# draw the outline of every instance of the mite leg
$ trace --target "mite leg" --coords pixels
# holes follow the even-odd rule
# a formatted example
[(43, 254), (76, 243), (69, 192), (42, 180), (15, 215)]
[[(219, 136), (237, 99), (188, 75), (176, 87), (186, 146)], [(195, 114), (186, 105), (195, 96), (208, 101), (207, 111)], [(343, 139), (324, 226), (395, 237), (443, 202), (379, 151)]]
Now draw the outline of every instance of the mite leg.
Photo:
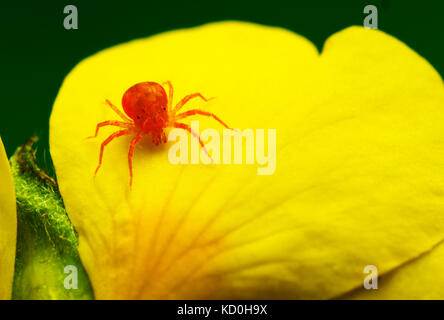
[(173, 96), (173, 87), (171, 81), (167, 81), (162, 84), (167, 84), (169, 89), (168, 107), (168, 111), (170, 112), (172, 108)]
[(190, 126), (186, 124), (174, 122), (172, 126), (176, 128), (180, 128), (185, 130), (192, 134), (195, 138), (197, 138), (204, 151), (209, 158), (210, 158), (212, 162), (214, 162), (212, 158), (209, 155), (204, 143), (203, 142), (200, 138), (200, 136), (192, 130)]
[(95, 138), (98, 136), (99, 130), (101, 127), (108, 126), (115, 126), (125, 128), (130, 128), (134, 126), (132, 123), (128, 123), (119, 121), (108, 120), (110, 121), (105, 121), (98, 124), (97, 123), (95, 134), (96, 135), (88, 137), (87, 139)]
[(194, 98), (200, 98), (206, 102), (210, 101), (211, 100), (215, 98), (206, 98), (202, 95), (199, 93), (195, 93), (186, 96), (176, 105), (173, 111), (173, 114), (175, 114), (190, 100)]
[(167, 143), (167, 138), (165, 132), (162, 132), (161, 139), (163, 143)]
[(174, 120), (179, 120), (196, 114), (205, 116), (210, 117), (211, 117), (217, 121), (221, 124), (228, 129), (232, 129), (225, 123), (222, 120), (212, 113), (206, 112), (202, 110), (194, 109), (196, 110), (190, 110), (175, 116)]
[(106, 102), (112, 109), (114, 111), (126, 122), (132, 122), (132, 120), (130, 119), (123, 113), (114, 105), (107, 99), (106, 98)]
[(124, 135), (128, 135), (132, 133), (133, 133), (133, 131), (128, 129), (124, 130), (121, 130), (114, 133), (109, 136), (101, 145), (99, 160), (99, 162), (98, 166), (95, 171), (95, 173), (96, 175), (101, 166), (103, 157), (104, 150), (105, 146), (109, 144), (110, 142), (116, 138)]
[(134, 152), (135, 147), (137, 144), (145, 135), (144, 133), (140, 133), (134, 137), (131, 142), (128, 154), (128, 159), (130, 178), (130, 187), (132, 187), (133, 176), (132, 159)]

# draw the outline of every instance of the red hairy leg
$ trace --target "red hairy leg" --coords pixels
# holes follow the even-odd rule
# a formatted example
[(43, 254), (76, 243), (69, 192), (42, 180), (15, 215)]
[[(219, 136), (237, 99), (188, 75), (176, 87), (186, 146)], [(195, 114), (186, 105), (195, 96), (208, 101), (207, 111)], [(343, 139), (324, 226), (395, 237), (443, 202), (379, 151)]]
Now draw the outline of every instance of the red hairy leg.
[(211, 156), (209, 156), (207, 149), (206, 150), (205, 145), (198, 134), (193, 131), (190, 126), (186, 124), (180, 123), (175, 122), (174, 124), (173, 122), (173, 127), (183, 129), (187, 131), (192, 134), (195, 138), (197, 138), (204, 151), (209, 158), (210, 158), (212, 162), (214, 162)]
[(130, 176), (130, 187), (132, 187), (133, 176), (132, 159), (134, 152), (135, 147), (140, 140), (147, 134), (143, 133), (139, 133), (133, 138), (130, 144), (130, 146), (128, 154), (128, 160)]
[(125, 115), (124, 113), (123, 113), (114, 105), (107, 99), (106, 98), (106, 102), (112, 109), (114, 111), (126, 122), (132, 122), (132, 120), (126, 116)]
[(173, 87), (171, 81), (167, 81), (162, 84), (167, 84), (169, 89), (168, 94), (169, 94), (168, 101), (168, 111), (170, 112), (172, 108), (173, 94)]
[(194, 98), (200, 98), (206, 102), (210, 101), (211, 100), (215, 98), (205, 98), (202, 94), (198, 93), (194, 93), (184, 97), (175, 107), (173, 111), (173, 114), (177, 113), (188, 101)]
[(115, 132), (108, 137), (101, 145), (98, 168), (97, 166), (95, 173), (96, 175), (101, 166), (103, 157), (104, 150), (105, 146), (109, 144), (110, 142), (116, 138), (124, 135), (128, 135), (133, 133), (133, 131), (129, 129), (125, 129), (127, 130), (122, 130)]
[(178, 115), (176, 115), (174, 119), (177, 120), (185, 118), (196, 114), (214, 118), (217, 121), (221, 124), (228, 129), (232, 129), (225, 123), (222, 120), (212, 113), (206, 112), (202, 110), (197, 109), (193, 109), (185, 112)]
[(98, 124), (97, 123), (95, 134), (96, 135), (88, 137), (87, 139), (95, 138), (98, 136), (99, 130), (101, 127), (108, 126), (115, 126), (125, 128), (131, 128), (135, 125), (134, 124), (125, 122), (110, 120), (109, 121), (105, 121)]

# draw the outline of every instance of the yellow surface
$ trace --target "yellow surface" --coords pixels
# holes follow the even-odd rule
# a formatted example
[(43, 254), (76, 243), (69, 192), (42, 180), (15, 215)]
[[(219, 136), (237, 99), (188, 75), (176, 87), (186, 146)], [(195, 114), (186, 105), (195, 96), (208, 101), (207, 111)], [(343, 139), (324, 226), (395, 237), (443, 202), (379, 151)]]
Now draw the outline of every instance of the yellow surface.
[(444, 300), (444, 278), (443, 274), (444, 260), (444, 245), (441, 243), (434, 248), (414, 260), (410, 261), (405, 265), (387, 274), (382, 276), (378, 282), (378, 290), (367, 290), (360, 288), (347, 294), (342, 297), (344, 299), (394, 299), (398, 298), (407, 299), (428, 299), (430, 300), (435, 299)]
[(17, 220), (14, 187), (7, 156), (1, 138), (0, 139), (0, 181), (1, 185), (0, 190), (0, 299), (11, 299), (14, 270), (16, 249), (16, 240)]
[[(51, 152), (67, 211), (79, 234), (80, 253), (98, 299), (235, 298), (333, 298), (363, 286), (365, 265), (377, 265), (380, 275), (392, 271), (429, 250), (444, 239), (444, 94), (442, 78), (426, 61), (398, 40), (380, 31), (351, 27), (331, 36), (320, 54), (309, 41), (289, 31), (246, 23), (222, 22), (186, 30), (175, 31), (113, 47), (82, 61), (66, 78), (55, 102), (50, 124)], [(196, 91), (214, 99), (207, 103), (197, 100), (190, 102), (186, 109), (198, 107), (215, 113), (231, 126), (242, 129), (277, 129), (277, 168), (272, 176), (257, 175), (256, 165), (172, 165), (168, 160), (168, 149), (173, 143), (155, 147), (147, 137), (135, 150), (133, 189), (129, 189), (127, 154), (131, 136), (112, 141), (105, 151), (103, 166), (94, 179), (100, 144), (115, 128), (103, 129), (97, 140), (87, 140), (99, 121), (120, 119), (103, 101), (108, 98), (121, 109), (120, 100), (126, 89), (137, 82), (171, 80), (175, 89), (175, 100)], [(201, 127), (222, 129), (216, 122), (197, 117)], [(395, 291), (395, 299), (403, 296)]]

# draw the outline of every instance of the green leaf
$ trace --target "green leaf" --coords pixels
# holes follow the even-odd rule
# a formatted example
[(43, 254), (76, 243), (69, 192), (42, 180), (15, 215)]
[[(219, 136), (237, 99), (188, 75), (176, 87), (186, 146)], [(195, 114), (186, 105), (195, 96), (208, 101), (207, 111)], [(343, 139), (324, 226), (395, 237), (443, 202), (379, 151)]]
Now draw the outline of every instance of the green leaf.
[(87, 274), (80, 260), (78, 253), (78, 237), (68, 217), (56, 182), (36, 165), (35, 150), (31, 147), (39, 139), (33, 136), (22, 147), (18, 148), (10, 160), (11, 168), (15, 184), (17, 203), (18, 227), (16, 263), (12, 299), (93, 299), (93, 291)]

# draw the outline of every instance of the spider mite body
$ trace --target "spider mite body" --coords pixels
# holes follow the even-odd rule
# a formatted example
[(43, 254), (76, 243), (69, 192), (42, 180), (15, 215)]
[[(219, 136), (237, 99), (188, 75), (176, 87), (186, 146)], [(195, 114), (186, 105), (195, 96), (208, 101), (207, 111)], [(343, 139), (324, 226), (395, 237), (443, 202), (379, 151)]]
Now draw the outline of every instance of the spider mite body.
[(124, 94), (122, 100), (122, 105), (125, 112), (133, 121), (136, 129), (138, 131), (151, 134), (153, 138), (153, 142), (156, 146), (161, 142), (166, 142), (166, 136), (163, 129), (167, 127), (169, 118), (168, 115), (168, 99), (165, 91), (163, 87), (157, 83), (153, 82), (143, 82), (130, 87)]
[(159, 84), (155, 82), (144, 82), (138, 83), (127, 89), (122, 98), (122, 105), (125, 115), (107, 99), (106, 102), (123, 121), (111, 120), (104, 121), (97, 124), (95, 135), (89, 138), (96, 138), (100, 128), (106, 126), (114, 126), (122, 128), (122, 129), (111, 134), (101, 145), (99, 159), (99, 163), (95, 173), (97, 173), (102, 163), (104, 148), (114, 139), (124, 135), (134, 135), (129, 147), (128, 156), (128, 161), (130, 177), (130, 186), (132, 186), (133, 177), (132, 160), (136, 144), (144, 137), (148, 135), (152, 136), (152, 142), (156, 145), (167, 142), (167, 138), (164, 130), (169, 127), (184, 129), (197, 138), (204, 151), (208, 154), (203, 143), (198, 134), (194, 132), (189, 125), (176, 121), (195, 115), (199, 115), (211, 117), (227, 128), (229, 128), (223, 121), (213, 114), (199, 109), (189, 110), (178, 114), (178, 112), (190, 99), (199, 98), (205, 101), (210, 100), (198, 93), (194, 93), (186, 96), (182, 99), (173, 107), (172, 103), (173, 97), (173, 88), (171, 82), (167, 80), (169, 91), (167, 96), (165, 89)]

